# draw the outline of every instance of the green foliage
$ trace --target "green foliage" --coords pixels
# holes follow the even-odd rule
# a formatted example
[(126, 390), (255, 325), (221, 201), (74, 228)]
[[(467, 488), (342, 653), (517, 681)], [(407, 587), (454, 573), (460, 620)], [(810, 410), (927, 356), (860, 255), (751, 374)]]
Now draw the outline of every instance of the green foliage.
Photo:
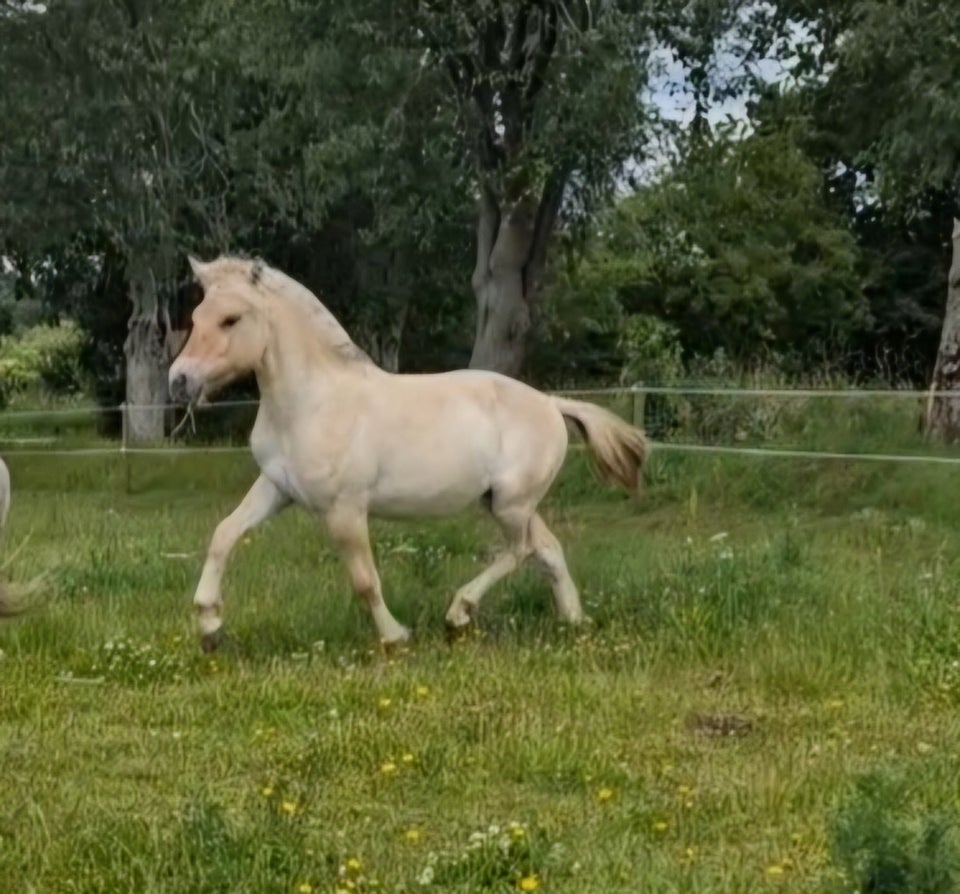
[[(885, 201), (898, 211), (913, 214), (924, 211), (931, 190), (947, 190), (956, 209), (960, 201), (960, 103), (955, 86), (960, 78), (960, 63), (954, 38), (957, 28), (956, 9), (949, 4), (930, 0), (902, 3), (891, 0), (865, 0), (856, 5), (856, 19), (840, 46), (837, 66), (830, 74), (829, 97), (837, 107), (837, 118), (845, 122), (844, 134), (857, 153), (857, 167), (871, 172)], [(885, 111), (881, 116), (874, 113), (878, 107)]]
[(660, 315), (678, 328), (685, 353), (709, 355), (719, 347), (735, 358), (755, 357), (761, 351), (795, 352), (814, 362), (826, 347), (841, 343), (866, 322), (859, 286), (857, 249), (849, 229), (824, 204), (821, 174), (786, 133), (756, 134), (738, 142), (719, 139), (690, 153), (677, 170), (621, 202), (600, 226), (595, 242), (574, 279), (576, 295), (613, 290), (625, 312)]
[(876, 892), (880, 894), (954, 894), (960, 885), (960, 840), (955, 819), (947, 813), (917, 816), (910, 811), (904, 785), (888, 775), (876, 773), (858, 781), (854, 797), (839, 813), (833, 824), (832, 856), (842, 875), (834, 890), (839, 892)]
[(16, 393), (42, 388), (55, 393), (67, 394), (79, 391), (83, 383), (80, 356), (85, 343), (84, 334), (72, 321), (65, 321), (56, 326), (38, 325), (17, 336), (0, 334), (0, 407)]
[(633, 314), (624, 317), (619, 327), (618, 349), (623, 359), (622, 381), (627, 384), (640, 383), (670, 382), (681, 377), (682, 369), (682, 352), (679, 329), (657, 317), (644, 314)]
[[(130, 303), (148, 318), (169, 305), (176, 323), (186, 321), (184, 254), (232, 249), (262, 255), (315, 288), (377, 358), (415, 370), (463, 365), (472, 328), (468, 294), (479, 195), (495, 201), (500, 218), (517, 209), (537, 233), (523, 266), (524, 290), (537, 293), (555, 218), (576, 243), (592, 230), (581, 269), (554, 274), (532, 371), (538, 380), (582, 384), (638, 375), (666, 377), (676, 361), (671, 347), (661, 359), (632, 353), (634, 317), (656, 318), (677, 329), (686, 360), (722, 349), (737, 360), (762, 354), (794, 358), (807, 370), (827, 353), (856, 352), (856, 363), (893, 364), (920, 378), (935, 345), (941, 316), (945, 226), (956, 207), (958, 124), (950, 7), (932, 0), (752, 3), (436, 2), (421, 0), (289, 4), (274, 0), (205, 0), (201, 3), (98, 0), (37, 6), (9, 0), (0, 4), (0, 81), (21, 86), (0, 96), (0, 249), (24, 274), (19, 285), (49, 318), (66, 313), (94, 335), (85, 358), (115, 402)], [(793, 76), (748, 110), (755, 134), (739, 142), (707, 124), (709, 107), (757, 81), (746, 72), (765, 55), (778, 59)], [(660, 58), (679, 64), (696, 100), (696, 119), (685, 134), (639, 100)], [(667, 128), (683, 151), (671, 171), (596, 221), (627, 172)], [(1, 299), (0, 332), (23, 324), (25, 303)], [(718, 77), (718, 62), (732, 40), (745, 61), (736, 74)]]

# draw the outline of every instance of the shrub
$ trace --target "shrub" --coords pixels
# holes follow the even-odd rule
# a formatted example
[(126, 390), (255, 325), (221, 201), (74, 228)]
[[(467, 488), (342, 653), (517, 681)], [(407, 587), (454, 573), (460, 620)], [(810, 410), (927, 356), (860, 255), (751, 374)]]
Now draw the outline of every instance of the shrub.
[(84, 342), (83, 332), (70, 320), (56, 325), (40, 325), (32, 327), (18, 336), (0, 336), (0, 406), (5, 405), (14, 394), (33, 389), (40, 388), (57, 393), (74, 393), (80, 390), (82, 379), (80, 355)]
[(903, 787), (890, 777), (874, 774), (861, 779), (850, 803), (838, 813), (833, 825), (833, 859), (840, 872), (834, 891), (845, 894), (856, 892), (880, 892), (884, 894), (954, 894), (960, 885), (960, 849), (954, 819), (946, 814), (919, 815), (909, 808)]

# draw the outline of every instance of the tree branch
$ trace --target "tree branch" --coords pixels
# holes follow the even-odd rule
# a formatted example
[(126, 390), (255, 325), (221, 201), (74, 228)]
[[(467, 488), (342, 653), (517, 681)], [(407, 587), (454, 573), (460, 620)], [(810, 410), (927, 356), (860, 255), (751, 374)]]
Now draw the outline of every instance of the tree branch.
[(565, 167), (557, 166), (549, 175), (543, 189), (540, 201), (537, 208), (529, 256), (523, 271), (523, 286), (524, 294), (529, 297), (535, 294), (539, 286), (545, 266), (548, 246), (559, 213), (568, 176), (568, 172)]
[(546, 72), (555, 50), (558, 36), (558, 9), (556, 3), (550, 3), (541, 19), (536, 51), (532, 58), (532, 70), (524, 94), (524, 102), (526, 106), (530, 105), (545, 83)]
[[(507, 61), (507, 70), (513, 72), (523, 71), (523, 58), (528, 26), (528, 19), (529, 7), (525, 2), (518, 3), (512, 31), (510, 35), (510, 46)], [(542, 2), (537, 4), (542, 10)]]
[(471, 281), (475, 291), (479, 289), (486, 280), (489, 274), (491, 256), (500, 225), (500, 211), (496, 196), (487, 179), (481, 175), (479, 205), (477, 227), (477, 247), (475, 268)]

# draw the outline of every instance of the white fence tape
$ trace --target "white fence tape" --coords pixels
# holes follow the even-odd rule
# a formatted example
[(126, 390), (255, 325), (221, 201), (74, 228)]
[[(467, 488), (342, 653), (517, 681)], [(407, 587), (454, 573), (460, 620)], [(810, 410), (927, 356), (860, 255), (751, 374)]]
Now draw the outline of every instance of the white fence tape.
[[(561, 396), (687, 395), (726, 398), (733, 397), (820, 398), (902, 398), (918, 400), (960, 397), (960, 391), (935, 392), (903, 389), (808, 389), (718, 388), (699, 386), (642, 386), (600, 389), (566, 389), (549, 393)], [(960, 457), (914, 454), (857, 453), (777, 448), (722, 446), (671, 442), (651, 441), (654, 450), (659, 451), (801, 459), (960, 465)], [(37, 457), (149, 455), (172, 455), (249, 453), (248, 446), (190, 446), (134, 447), (121, 442), (117, 447), (19, 449), (4, 451), (7, 457)], [(108, 407), (68, 408), (0, 411), (0, 420), (109, 414), (126, 412), (126, 405)], [(197, 409), (213, 411), (226, 408), (260, 405), (258, 400), (236, 400), (212, 403)], [(55, 443), (53, 438), (0, 438), (0, 444)], [(157, 410), (182, 409), (181, 405), (174, 404), (136, 405), (136, 410)]]
[[(814, 389), (720, 388), (695, 385), (649, 386), (638, 385), (605, 388), (565, 389), (546, 392), (558, 396), (607, 396), (651, 394), (729, 397), (826, 398), (897, 398), (921, 400), (960, 398), (960, 391), (939, 391), (908, 389)], [(11, 410), (0, 411), (0, 420), (19, 418), (41, 418), (49, 416), (62, 416), (105, 415), (124, 412), (126, 404), (115, 406)], [(259, 400), (242, 400), (220, 401), (196, 407), (199, 411), (259, 405)], [(182, 409), (184, 405), (171, 403), (156, 404), (140, 404), (130, 408), (140, 411)]]

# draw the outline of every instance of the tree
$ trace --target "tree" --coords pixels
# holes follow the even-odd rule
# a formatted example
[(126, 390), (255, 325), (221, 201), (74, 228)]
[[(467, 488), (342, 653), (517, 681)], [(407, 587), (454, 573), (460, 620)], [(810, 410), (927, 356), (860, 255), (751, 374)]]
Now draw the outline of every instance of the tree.
[[(169, 347), (166, 341), (165, 310), (180, 267), (187, 218), (205, 217), (207, 196), (218, 196), (208, 181), (217, 179), (216, 146), (208, 128), (224, 98), (207, 69), (202, 68), (194, 4), (145, 0), (86, 1), (39, 6), (20, 2), (6, 3), (1, 17), (8, 75), (13, 83), (34, 84), (27, 92), (8, 96), (5, 105), (21, 122), (39, 112), (39, 122), (6, 133), (0, 148), (5, 182), (20, 185), (3, 218), (4, 241), (37, 257), (78, 237), (117, 252), (122, 259), (131, 311), (125, 348), (130, 434), (136, 441), (162, 438)], [(41, 199), (22, 187), (28, 172), (45, 179), (48, 190)], [(43, 224), (34, 232), (16, 221), (24, 209), (26, 218)]]
[(666, 176), (626, 198), (601, 218), (587, 254), (557, 298), (580, 309), (606, 299), (610, 339), (617, 337), (625, 316), (648, 315), (675, 325), (687, 356), (711, 354), (720, 349), (733, 358), (746, 362), (764, 352), (795, 356), (807, 364), (818, 363), (828, 348), (841, 343), (866, 324), (866, 308), (860, 291), (859, 254), (848, 224), (825, 203), (822, 173), (804, 153), (789, 129), (757, 132), (743, 139), (701, 135)]
[(259, 251), (273, 251), (271, 259), (315, 286), (363, 346), (384, 368), (397, 370), (408, 318), (428, 307), (449, 318), (443, 293), (455, 292), (456, 270), (463, 256), (466, 191), (453, 136), (454, 111), (444, 105), (439, 75), (421, 64), (422, 51), (411, 38), (409, 23), (392, 0), (361, 0), (351, 3), (293, 5), (276, 0), (216, 0), (207, 4), (208, 16), (219, 24), (213, 52), (242, 71), (251, 110), (226, 137), (227, 152), (240, 179), (232, 212), (233, 237)]
[(457, 137), (472, 170), (477, 207), (476, 259), (471, 280), (477, 307), (477, 325), (470, 365), (517, 375), (524, 367), (533, 308), (542, 278), (550, 239), (562, 208), (572, 216), (588, 214), (611, 190), (624, 163), (641, 148), (645, 119), (639, 92), (646, 78), (645, 58), (651, 39), (649, 20), (625, 3), (504, 0), (441, 2), (437, 0), (417, 0), (414, 24), (427, 49), (429, 64), (445, 74), (448, 94), (458, 111)]
[[(846, 133), (857, 149), (855, 165), (868, 175), (886, 215), (907, 220), (923, 219), (934, 205), (946, 205), (950, 212), (938, 240), (945, 251), (950, 217), (960, 216), (960, 103), (955, 86), (960, 79), (960, 59), (956, 51), (954, 10), (947, 4), (930, 0), (901, 3), (890, 0), (868, 0), (857, 5), (856, 14), (839, 49), (836, 68), (831, 73), (827, 94), (838, 115), (846, 118)], [(954, 240), (947, 308), (931, 384), (931, 403), (925, 426), (930, 436), (955, 442), (960, 436), (960, 398), (937, 398), (937, 392), (960, 390), (960, 315), (955, 310), (955, 271), (960, 268), (960, 241)]]

